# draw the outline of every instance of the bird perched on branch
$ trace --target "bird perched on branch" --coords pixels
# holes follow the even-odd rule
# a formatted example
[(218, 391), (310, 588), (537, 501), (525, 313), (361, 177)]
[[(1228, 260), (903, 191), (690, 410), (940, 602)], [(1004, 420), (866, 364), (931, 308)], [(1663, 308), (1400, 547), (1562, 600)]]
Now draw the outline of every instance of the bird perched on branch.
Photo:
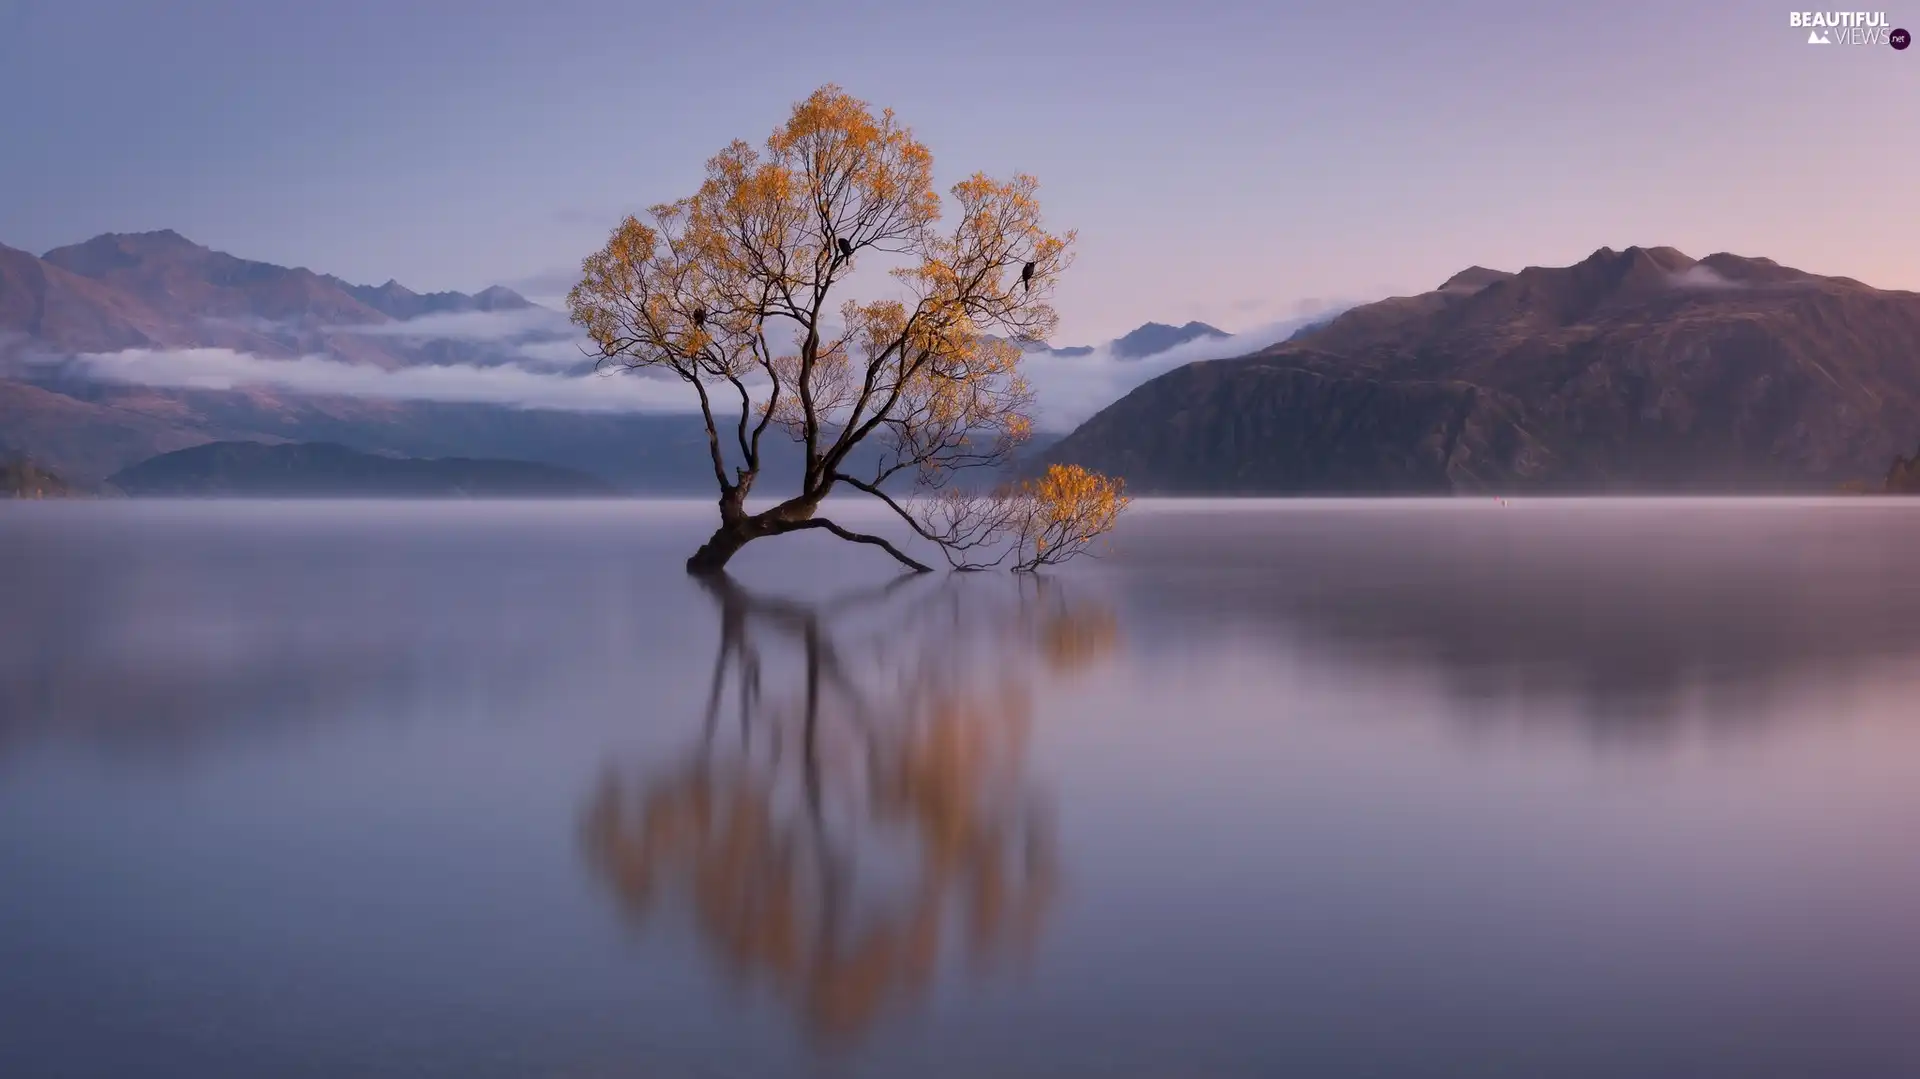
[(1021, 274), (1021, 282), (1023, 286), (1023, 290), (1030, 292), (1031, 283), (1035, 270), (1035, 262), (1029, 261), (1024, 264)]
[(698, 328), (704, 328), (707, 320), (708, 314), (705, 308), (701, 307), (696, 309), (693, 313), (693, 319), (694, 325)]
[(853, 249), (852, 245), (848, 239), (842, 237), (837, 239), (837, 245), (839, 253), (843, 259), (850, 259), (853, 253)]

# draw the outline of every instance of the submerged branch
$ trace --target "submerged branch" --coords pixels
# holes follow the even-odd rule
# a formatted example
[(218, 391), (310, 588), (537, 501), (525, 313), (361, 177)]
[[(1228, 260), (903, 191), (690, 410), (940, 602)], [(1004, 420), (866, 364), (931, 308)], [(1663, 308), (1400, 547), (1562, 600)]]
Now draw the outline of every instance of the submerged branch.
[(817, 528), (826, 530), (839, 538), (853, 542), (878, 546), (899, 562), (918, 573), (931, 572), (931, 568), (902, 552), (889, 541), (879, 536), (853, 532), (825, 518), (816, 517), (792, 524), (786, 531), (792, 531)]

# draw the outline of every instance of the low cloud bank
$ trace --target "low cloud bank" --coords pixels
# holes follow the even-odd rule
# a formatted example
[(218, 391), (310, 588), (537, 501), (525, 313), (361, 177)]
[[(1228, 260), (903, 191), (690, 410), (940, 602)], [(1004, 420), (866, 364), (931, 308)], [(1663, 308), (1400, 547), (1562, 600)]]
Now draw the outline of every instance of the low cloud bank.
[(431, 313), (384, 323), (355, 323), (328, 327), (328, 332), (431, 340), (497, 342), (577, 336), (566, 314), (539, 306), (490, 311), (478, 310)]
[[(548, 308), (533, 307), (491, 311), (437, 312), (389, 322), (314, 325), (249, 316), (201, 318), (205, 326), (242, 328), (304, 351), (321, 351), (327, 341), (356, 336), (390, 340), (402, 355), (423, 358), (438, 344), (454, 345), (463, 360), (482, 360), (492, 364), (518, 364), (540, 369), (573, 369), (578, 373), (593, 362), (587, 339), (564, 314)], [(444, 364), (450, 357), (433, 357)]]
[[(71, 370), (102, 381), (169, 388), (215, 390), (261, 387), (302, 394), (503, 405), (522, 408), (604, 413), (688, 413), (697, 411), (697, 396), (677, 378), (617, 369), (590, 374), (579, 369), (587, 360), (578, 335), (554, 333), (566, 323), (551, 310), (445, 313), (374, 327), (339, 328), (359, 332), (498, 343), (505, 362), (421, 364), (391, 369), (316, 355), (280, 360), (224, 348), (142, 349), (79, 355), (63, 362)], [(1065, 433), (1145, 381), (1189, 362), (1242, 356), (1283, 340), (1352, 306), (1338, 303), (1313, 314), (1279, 321), (1224, 339), (1198, 339), (1141, 359), (1119, 359), (1104, 345), (1081, 357), (1029, 353), (1022, 366), (1037, 395), (1036, 423), (1040, 430)], [(729, 389), (716, 403), (730, 414), (736, 405)], [(757, 400), (765, 387), (751, 386)]]
[(1324, 322), (1356, 304), (1340, 302), (1310, 314), (1278, 321), (1223, 339), (1202, 337), (1139, 359), (1121, 359), (1113, 355), (1109, 344), (1098, 347), (1088, 355), (1065, 357), (1042, 353), (1029, 354), (1022, 365), (1037, 397), (1036, 428), (1064, 434), (1138, 386), (1166, 372), (1195, 361), (1240, 357), (1283, 341), (1303, 329)]
[(1704, 263), (1697, 263), (1671, 276), (1670, 281), (1675, 287), (1691, 289), (1724, 290), (1744, 288), (1743, 283), (1728, 279)]
[(202, 348), (175, 350), (133, 350), (79, 355), (72, 361), (91, 378), (117, 383), (200, 390), (231, 390), (244, 387), (266, 387), (298, 393), (403, 400), (498, 404), (525, 408), (591, 412), (683, 412), (693, 410), (689, 389), (678, 381), (643, 376), (623, 369), (600, 374), (570, 375), (511, 366), (423, 365), (390, 370), (313, 355), (296, 359), (270, 359), (228, 349)]

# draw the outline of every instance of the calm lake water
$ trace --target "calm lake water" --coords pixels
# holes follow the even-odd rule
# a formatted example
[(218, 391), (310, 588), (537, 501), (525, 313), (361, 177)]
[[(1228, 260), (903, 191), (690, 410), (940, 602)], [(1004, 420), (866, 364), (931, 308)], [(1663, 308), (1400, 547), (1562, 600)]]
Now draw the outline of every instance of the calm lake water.
[(1891, 1077), (1920, 1073), (1920, 502), (1842, 501), (1471, 501), (1136, 504), (1107, 558), (1037, 580), (995, 575), (896, 578), (885, 556), (809, 534), (749, 547), (730, 585), (702, 588), (679, 571), (713, 511), (694, 503), (0, 504), (0, 1076), (43, 1076), (1162, 1076)]

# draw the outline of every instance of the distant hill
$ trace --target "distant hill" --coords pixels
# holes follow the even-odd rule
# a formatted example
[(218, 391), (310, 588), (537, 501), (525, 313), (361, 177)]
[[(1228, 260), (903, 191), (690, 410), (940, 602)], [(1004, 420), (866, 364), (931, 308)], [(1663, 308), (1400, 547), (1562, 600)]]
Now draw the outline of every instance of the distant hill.
[(430, 497), (435, 496), (501, 497), (607, 495), (615, 490), (603, 480), (574, 470), (527, 461), (450, 458), (423, 459), (383, 457), (328, 443), (215, 442), (160, 455), (114, 474), (108, 482), (128, 494), (139, 496), (343, 497), (362, 496)]
[(499, 286), (490, 287), (472, 295), (449, 291), (422, 294), (413, 292), (391, 279), (380, 287), (353, 285), (327, 274), (320, 279), (337, 287), (368, 306), (395, 319), (410, 319), (432, 314), (484, 311), (520, 310), (534, 306), (531, 302), (509, 289)]
[[(704, 431), (694, 413), (585, 413), (468, 402), (381, 399), (253, 385), (224, 389), (103, 381), (74, 356), (102, 353), (220, 349), (268, 360), (319, 359), (391, 370), (448, 365), (523, 365), (540, 372), (578, 374), (592, 369), (592, 361), (574, 355), (576, 336), (564, 314), (534, 305), (509, 288), (493, 287), (475, 293), (414, 291), (396, 282), (361, 286), (332, 275), (232, 256), (166, 231), (107, 234), (38, 255), (0, 245), (0, 438), (75, 484), (88, 488), (155, 455), (209, 442), (331, 442), (376, 455), (427, 458), (458, 457), (534, 461), (605, 477), (621, 489), (669, 493), (705, 492), (713, 484)], [(765, 488), (798, 475), (798, 450), (776, 434), (768, 438)]]
[(1224, 341), (1233, 335), (1204, 323), (1191, 321), (1179, 327), (1153, 322), (1149, 322), (1110, 343), (1110, 350), (1117, 359), (1140, 359), (1163, 352), (1196, 339), (1209, 338)]
[[(1196, 339), (1209, 338), (1225, 342), (1234, 335), (1201, 322), (1192, 321), (1178, 327), (1151, 321), (1106, 344), (1107, 354), (1119, 360), (1137, 360), (1158, 354)], [(1042, 341), (1025, 341), (1021, 346), (1029, 353), (1040, 353), (1069, 358), (1091, 355), (1098, 350), (1093, 346), (1072, 346), (1052, 347)]]
[(30, 498), (63, 497), (76, 493), (66, 482), (31, 459), (14, 453), (0, 452), (0, 498)]
[(132, 234), (109, 234), (46, 252), (39, 261), (135, 303), (146, 313), (154, 344), (214, 346), (205, 335), (227, 329), (219, 322), (264, 322), (309, 329), (379, 324), (437, 313), (531, 308), (529, 301), (507, 289), (494, 287), (474, 296), (455, 292), (417, 294), (393, 281), (377, 287), (353, 285), (329, 275), (236, 257), (195, 243), (171, 230)]
[(1471, 267), (1430, 292), (1362, 305), (1279, 344), (1239, 358), (1189, 364), (1144, 383), (1047, 450), (1044, 460), (1077, 463), (1125, 476), (1136, 491), (1174, 493), (1437, 493), (1480, 490), (1662, 490), (1763, 491), (1828, 490), (1840, 480), (1877, 474), (1920, 433), (1920, 293), (1878, 290), (1852, 279), (1811, 275), (1767, 260), (1719, 253), (1697, 261), (1673, 248), (1602, 248), (1575, 265), (1507, 272)]
[(166, 231), (104, 235), (37, 256), (0, 244), (0, 437), (70, 479), (89, 484), (153, 455), (208, 441), (336, 441), (369, 451), (406, 455), (526, 458), (571, 467), (612, 459), (632, 482), (702, 464), (703, 446), (687, 418), (524, 410), (510, 406), (330, 396), (266, 387), (219, 389), (150, 386), (99, 381), (72, 357), (135, 350), (222, 349), (274, 361), (312, 356), (385, 369), (455, 364), (490, 366), (519, 361), (518, 346), (533, 341), (564, 361), (573, 334), (563, 314), (537, 307), (509, 288), (419, 294), (393, 281), (377, 286), (354, 285), (330, 275), (235, 257)]

